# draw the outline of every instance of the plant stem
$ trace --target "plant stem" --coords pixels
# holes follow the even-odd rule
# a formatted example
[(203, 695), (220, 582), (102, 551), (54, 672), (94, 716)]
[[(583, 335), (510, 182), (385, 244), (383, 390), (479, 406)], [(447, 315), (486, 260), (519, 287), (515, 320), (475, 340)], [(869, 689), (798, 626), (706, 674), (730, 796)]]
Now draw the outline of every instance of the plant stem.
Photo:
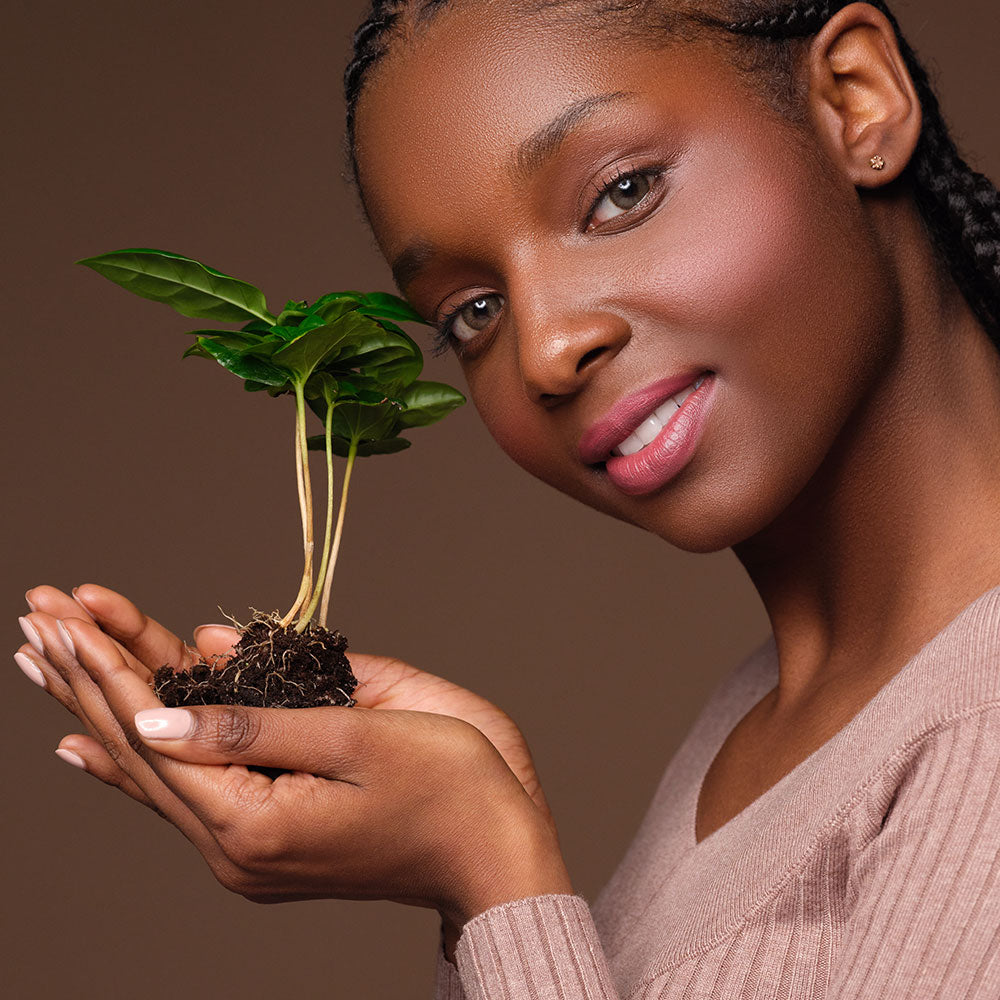
[(312, 584), (313, 550), (314, 546), (312, 524), (312, 495), (308, 459), (308, 449), (305, 414), (304, 383), (295, 381), (296, 405), (296, 430), (295, 439), (297, 484), (298, 488), (302, 526), (304, 557), (304, 571), (298, 594), (293, 605), (281, 621), (282, 626), (288, 626), (306, 599)]
[(327, 474), (327, 505), (324, 543), (321, 561), (316, 580), (309, 604), (296, 625), (296, 632), (302, 633), (315, 613), (323, 591), (329, 562), (333, 519), (333, 493), (334, 483), (332, 437), (332, 424), (334, 408), (334, 401), (329, 401), (328, 405), (325, 424), (325, 435)]
[(353, 465), (357, 454), (358, 442), (357, 438), (352, 438), (346, 464), (340, 504), (329, 566), (327, 570), (319, 619), (319, 623), (322, 627), (326, 625), (331, 590), (334, 571), (341, 541), (349, 487)]

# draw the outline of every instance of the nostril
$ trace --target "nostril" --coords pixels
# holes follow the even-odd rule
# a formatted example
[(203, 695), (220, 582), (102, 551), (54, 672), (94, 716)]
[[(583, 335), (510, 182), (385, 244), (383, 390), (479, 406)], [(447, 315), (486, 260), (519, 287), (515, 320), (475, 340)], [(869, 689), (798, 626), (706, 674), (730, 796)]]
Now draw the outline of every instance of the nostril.
[(582, 372), (588, 365), (599, 357), (604, 351), (605, 347), (597, 347), (585, 353), (580, 359), (577, 365), (577, 373)]

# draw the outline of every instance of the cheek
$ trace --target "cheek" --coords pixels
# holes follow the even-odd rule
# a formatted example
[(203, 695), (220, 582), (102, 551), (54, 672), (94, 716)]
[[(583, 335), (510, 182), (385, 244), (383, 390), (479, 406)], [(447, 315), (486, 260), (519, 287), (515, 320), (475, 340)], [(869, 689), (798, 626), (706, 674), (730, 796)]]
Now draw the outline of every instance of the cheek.
[(511, 361), (501, 359), (498, 351), (482, 364), (466, 372), (469, 394), (489, 434), (509, 457), (528, 472), (545, 481), (557, 483), (551, 474), (565, 458), (558, 453), (551, 438), (551, 430), (543, 422), (545, 414), (535, 409), (527, 400), (519, 383), (505, 374), (510, 370)]
[[(642, 355), (671, 364), (698, 364), (715, 370), (721, 383), (717, 407), (691, 465), (658, 502), (641, 509), (648, 526), (686, 548), (709, 551), (740, 541), (774, 519), (814, 475), (893, 349), (897, 319), (891, 274), (880, 259), (853, 191), (834, 187), (801, 168), (778, 171), (769, 157), (755, 160), (751, 149), (738, 170), (715, 170), (711, 157), (685, 178), (649, 232), (643, 260), (658, 261), (657, 266), (631, 269)], [(716, 162), (733, 165), (732, 154), (719, 150)]]

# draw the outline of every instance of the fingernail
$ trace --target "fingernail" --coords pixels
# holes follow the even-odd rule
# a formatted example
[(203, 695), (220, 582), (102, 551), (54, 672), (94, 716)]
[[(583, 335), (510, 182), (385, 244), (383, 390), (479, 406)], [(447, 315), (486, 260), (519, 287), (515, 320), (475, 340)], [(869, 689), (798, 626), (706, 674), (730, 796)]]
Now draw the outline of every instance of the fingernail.
[(209, 628), (224, 628), (230, 630), (234, 629), (231, 624), (226, 624), (208, 623), (196, 627), (193, 632), (194, 637), (196, 638), (201, 630)]
[(26, 654), (19, 652), (14, 654), (14, 659), (16, 663), (25, 675), (36, 684), (45, 689), (46, 684), (43, 672)]
[(144, 710), (136, 713), (134, 721), (140, 735), (148, 739), (183, 739), (191, 732), (194, 722), (193, 714), (185, 709), (176, 709), (165, 708), (159, 709)]
[(64, 643), (70, 652), (74, 657), (76, 656), (74, 643), (72, 637), (63, 623), (60, 619), (57, 623), (57, 629)]
[(84, 759), (78, 754), (72, 750), (61, 748), (57, 748), (54, 753), (62, 760), (75, 767), (86, 770), (86, 765)]
[(44, 646), (38, 632), (31, 622), (25, 617), (19, 617), (18, 621), (26, 639), (39, 655), (45, 656)]
[(33, 602), (28, 596), (33, 588), (32, 588), (25, 592), (25, 600), (32, 612), (35, 612), (37, 609)]

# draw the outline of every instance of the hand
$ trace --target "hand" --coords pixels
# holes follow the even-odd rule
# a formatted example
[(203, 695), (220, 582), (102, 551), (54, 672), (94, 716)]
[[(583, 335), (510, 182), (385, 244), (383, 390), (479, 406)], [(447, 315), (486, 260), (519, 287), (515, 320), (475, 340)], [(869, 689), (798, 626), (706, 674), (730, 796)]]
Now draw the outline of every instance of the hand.
[[(29, 616), (47, 654), (41, 663), (48, 688), (86, 723), (98, 742), (77, 735), (61, 743), (81, 754), (88, 769), (156, 808), (195, 842), (221, 882), (249, 898), (265, 901), (331, 896), (390, 899), (437, 907), (452, 929), (496, 902), (547, 892), (572, 891), (526, 747), (512, 722), (487, 702), (444, 681), (387, 658), (352, 656), (352, 665), (365, 685), (356, 692), (362, 707), (351, 709), (244, 709), (213, 707), (192, 709), (193, 731), (184, 741), (141, 739), (131, 722), (135, 711), (159, 706), (148, 685), (149, 667), (189, 663), (193, 651), (114, 592), (91, 586), (77, 590), (81, 608), (53, 588), (37, 588), (28, 595), (39, 612)], [(202, 654), (230, 647), (236, 633), (203, 628), (197, 638)], [(239, 765), (248, 763), (294, 769), (272, 781)], [(54, 614), (60, 615), (78, 655), (70, 655), (61, 641)], [(507, 762), (481, 730), (492, 730), (510, 755)], [(441, 713), (451, 708), (470, 716), (465, 721)], [(110, 637), (83, 618), (98, 620)]]
[[(489, 701), (442, 678), (426, 673), (396, 658), (349, 652), (347, 656), (360, 685), (354, 696), (362, 707), (421, 711), (452, 716), (474, 725), (492, 742), (548, 822), (555, 827), (529, 750), (515, 722)], [(25, 594), (32, 611), (58, 619), (69, 617), (94, 622), (115, 641), (127, 664), (148, 683), (158, 668), (166, 664), (175, 670), (187, 669), (200, 658), (209, 662), (225, 657), (239, 637), (235, 628), (219, 625), (202, 625), (194, 630), (195, 646), (189, 645), (138, 609), (129, 599), (107, 588), (88, 583), (74, 589), (72, 598), (53, 586), (38, 586)], [(119, 783), (114, 764), (95, 742), (73, 736), (64, 746), (79, 753), (86, 748), (88, 764), (101, 779), (129, 791)], [(71, 692), (42, 653), (25, 643), (18, 652), (33, 661), (46, 678), (48, 690), (76, 716)]]

